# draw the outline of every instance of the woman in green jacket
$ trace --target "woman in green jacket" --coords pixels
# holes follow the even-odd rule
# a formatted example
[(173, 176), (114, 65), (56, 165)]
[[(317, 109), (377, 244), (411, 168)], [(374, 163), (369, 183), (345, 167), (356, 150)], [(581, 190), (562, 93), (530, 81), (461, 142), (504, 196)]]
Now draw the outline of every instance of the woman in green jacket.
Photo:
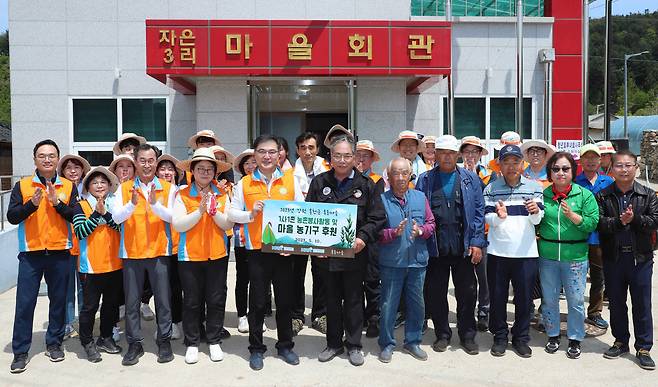
[(585, 317), (584, 297), (588, 267), (588, 234), (595, 230), (598, 222), (598, 205), (592, 193), (576, 184), (572, 184), (577, 166), (571, 154), (564, 152), (557, 152), (547, 162), (547, 177), (553, 183), (544, 190), (545, 214), (540, 225), (539, 258), (540, 279), (543, 295), (541, 308), (548, 338), (545, 350), (549, 353), (554, 353), (559, 349), (560, 335), (560, 322), (559, 299), (560, 289), (564, 288), (568, 306), (567, 331), (569, 342), (567, 356), (576, 360), (581, 354), (580, 343), (585, 337), (584, 321)]

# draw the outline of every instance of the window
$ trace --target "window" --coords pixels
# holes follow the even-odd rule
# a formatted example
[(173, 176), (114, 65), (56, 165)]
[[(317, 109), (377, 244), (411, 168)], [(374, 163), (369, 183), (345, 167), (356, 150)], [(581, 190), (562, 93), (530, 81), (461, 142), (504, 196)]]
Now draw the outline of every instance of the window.
[(114, 156), (112, 151), (99, 151), (79, 150), (78, 155), (82, 157), (88, 161), (90, 165), (95, 166), (99, 165), (108, 166), (110, 165), (112, 161)]
[(116, 101), (113, 99), (75, 99), (73, 102), (73, 122), (74, 142), (81, 142), (117, 141), (117, 114)]
[[(455, 137), (460, 138), (470, 135), (476, 136), (482, 138), (486, 138), (486, 98), (455, 98), (454, 105), (455, 111), (454, 115), (455, 121)], [(447, 128), (448, 117), (447, 98), (443, 98), (443, 116), (444, 128)]]
[(70, 119), (73, 144), (73, 151), (85, 158), (93, 165), (109, 165), (113, 158), (112, 147), (121, 134), (125, 132), (132, 132), (145, 137), (149, 143), (158, 147), (163, 151), (167, 152), (167, 98), (73, 98), (71, 102)]
[(156, 99), (122, 99), (122, 112), (123, 132), (130, 132), (135, 133), (144, 137), (151, 141), (166, 141), (166, 99), (162, 98)]
[[(516, 1), (512, 0), (452, 0), (452, 16), (516, 16)], [(445, 16), (446, 9), (446, 0), (411, 0), (411, 16)], [(544, 16), (544, 0), (523, 0), (524, 16)]]
[[(491, 98), (490, 100), (490, 138), (498, 139), (505, 131), (515, 131), (515, 112), (516, 98)], [(526, 139), (533, 138), (532, 131), (532, 98), (524, 98), (523, 103), (523, 123), (522, 138)]]

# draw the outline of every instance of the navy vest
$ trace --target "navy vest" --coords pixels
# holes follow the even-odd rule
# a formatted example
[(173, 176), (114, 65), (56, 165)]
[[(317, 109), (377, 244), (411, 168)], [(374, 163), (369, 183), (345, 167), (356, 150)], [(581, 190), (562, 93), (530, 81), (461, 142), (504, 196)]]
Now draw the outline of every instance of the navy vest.
[(436, 234), (439, 252), (439, 257), (460, 257), (464, 254), (463, 231), (463, 215), (464, 213), (463, 200), (461, 193), (461, 181), (460, 174), (456, 172), (452, 198), (447, 198), (444, 194), (441, 179), (435, 179), (430, 206), (436, 222)]

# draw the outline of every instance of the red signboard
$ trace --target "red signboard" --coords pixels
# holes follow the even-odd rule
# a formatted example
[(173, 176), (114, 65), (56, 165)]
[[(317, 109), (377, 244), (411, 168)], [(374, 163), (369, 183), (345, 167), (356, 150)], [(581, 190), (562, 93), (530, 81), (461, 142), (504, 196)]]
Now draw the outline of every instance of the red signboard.
[(412, 75), (421, 76), (446, 75), (450, 73), (451, 55), (451, 23), (430, 21), (338, 21), (304, 20), (285, 21), (251, 20), (146, 20), (146, 33), (147, 73), (159, 79), (166, 75), (236, 75), (259, 76), (292, 75)]

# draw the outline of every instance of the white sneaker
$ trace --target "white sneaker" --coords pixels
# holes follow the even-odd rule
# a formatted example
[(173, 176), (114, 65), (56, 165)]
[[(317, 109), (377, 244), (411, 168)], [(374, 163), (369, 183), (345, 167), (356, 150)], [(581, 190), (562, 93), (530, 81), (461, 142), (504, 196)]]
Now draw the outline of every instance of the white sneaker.
[(149, 321), (153, 320), (155, 316), (149, 305), (149, 304), (142, 303), (140, 308), (140, 312), (143, 319), (147, 321)]
[(209, 345), (209, 347), (210, 357), (211, 361), (216, 362), (223, 360), (224, 356), (224, 354), (221, 348), (220, 344), (211, 344), (213, 345)]
[(120, 321), (125, 319), (125, 305), (121, 305), (119, 308), (119, 317)]
[(182, 329), (179, 325), (182, 323), (173, 324), (172, 322), (172, 332), (171, 339), (173, 340), (177, 340), (181, 338), (182, 336)]
[(245, 333), (249, 332), (249, 328), (247, 316), (245, 315), (246, 316), (241, 316), (239, 317), (238, 326), (238, 331), (241, 333)]
[(115, 325), (112, 330), (112, 338), (113, 338), (115, 342), (119, 342), (121, 338), (121, 334), (120, 327), (117, 325)]
[(198, 362), (198, 347), (191, 346), (187, 348), (185, 356), (185, 362), (188, 364), (194, 364)]

